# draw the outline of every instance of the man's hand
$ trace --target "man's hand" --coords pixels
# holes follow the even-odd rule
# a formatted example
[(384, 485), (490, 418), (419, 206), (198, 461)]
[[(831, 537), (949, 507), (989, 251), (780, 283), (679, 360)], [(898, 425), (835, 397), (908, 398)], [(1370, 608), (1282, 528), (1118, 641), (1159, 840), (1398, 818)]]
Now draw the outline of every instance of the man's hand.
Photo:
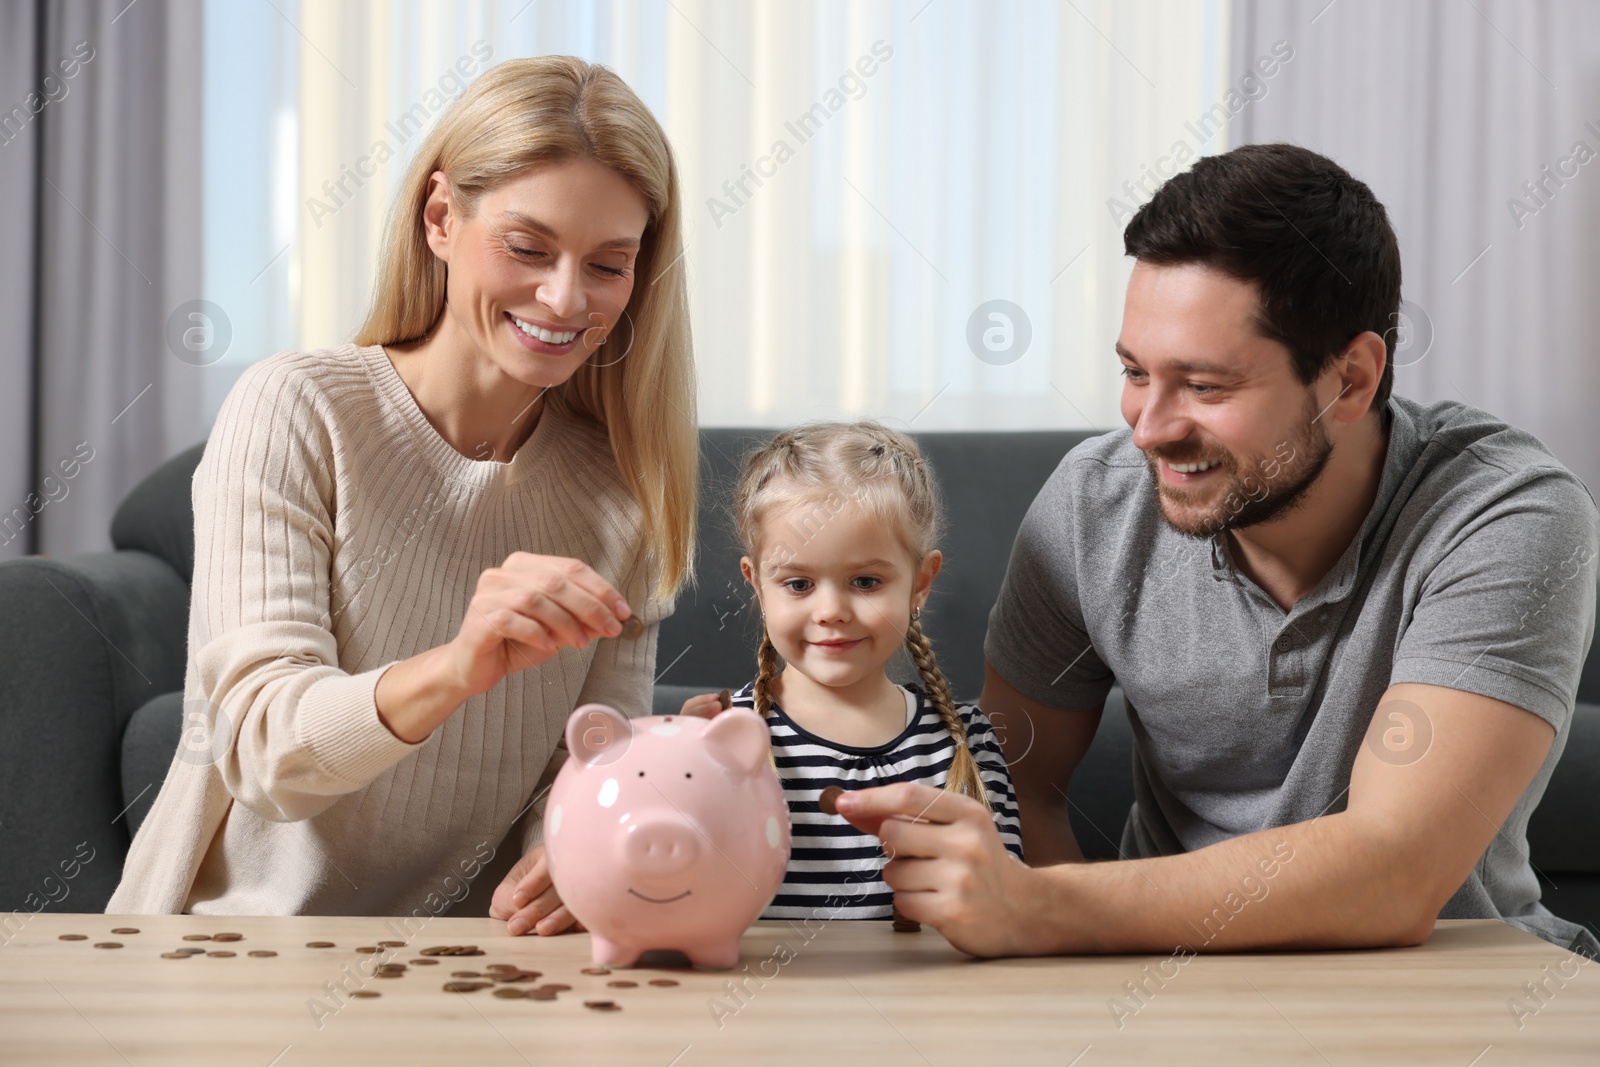
[(706, 718), (710, 719), (721, 713), (725, 708), (719, 693), (709, 693), (694, 696), (687, 699), (681, 707), (680, 715)]
[(889, 860), (883, 871), (884, 880), (895, 892), (896, 907), (906, 918), (931, 925), (958, 948), (975, 956), (999, 956), (1028, 952), (1025, 935), (1030, 909), (1042, 906), (1032, 891), (1033, 872), (1006, 852), (989, 810), (971, 797), (912, 783), (897, 784), (841, 794), (836, 801), (838, 812), (857, 829), (880, 837)]
[(541, 845), (534, 848), (518, 861), (495, 891), (489, 912), (491, 918), (507, 921), (509, 934), (520, 937), (531, 930), (541, 935), (553, 935), (569, 928), (576, 932), (582, 932), (583, 928), (560, 899), (552, 883)]

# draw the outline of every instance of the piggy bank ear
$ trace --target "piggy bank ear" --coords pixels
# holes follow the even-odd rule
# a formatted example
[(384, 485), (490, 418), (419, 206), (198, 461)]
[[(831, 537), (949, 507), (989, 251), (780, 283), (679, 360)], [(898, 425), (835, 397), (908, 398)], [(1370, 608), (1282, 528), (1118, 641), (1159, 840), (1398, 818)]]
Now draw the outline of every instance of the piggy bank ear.
[(764, 721), (751, 710), (740, 708), (722, 712), (712, 719), (704, 734), (704, 744), (714, 760), (727, 768), (746, 775), (755, 773), (768, 759), (770, 748), (770, 734)]
[(632, 737), (632, 728), (627, 718), (607, 705), (593, 703), (579, 706), (569, 717), (565, 735), (567, 746), (571, 756), (590, 766), (614, 762), (625, 752)]

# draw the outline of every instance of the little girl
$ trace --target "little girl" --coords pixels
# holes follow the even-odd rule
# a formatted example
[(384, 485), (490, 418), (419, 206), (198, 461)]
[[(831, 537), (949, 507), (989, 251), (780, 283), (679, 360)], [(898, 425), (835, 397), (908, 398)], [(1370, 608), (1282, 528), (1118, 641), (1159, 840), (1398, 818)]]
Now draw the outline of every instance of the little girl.
[[(933, 478), (913, 440), (874, 422), (813, 424), (782, 432), (746, 460), (734, 502), (736, 532), (745, 552), (740, 571), (755, 590), (763, 627), (756, 678), (733, 696), (732, 706), (754, 708), (770, 726), (774, 757), (792, 818), (792, 853), (785, 879), (763, 918), (891, 918), (894, 895), (880, 876), (886, 857), (878, 840), (819, 808), (819, 797), (830, 785), (851, 790), (907, 781), (958, 791), (989, 805), (1007, 850), (1021, 859), (1019, 812), (1006, 764), (988, 718), (975, 705), (956, 706), (918, 619), (943, 558), (937, 548), (940, 510)], [(920, 672), (921, 686), (898, 686), (886, 676), (886, 663), (903, 646)], [(683, 714), (715, 714), (719, 698), (714, 693), (685, 702)]]

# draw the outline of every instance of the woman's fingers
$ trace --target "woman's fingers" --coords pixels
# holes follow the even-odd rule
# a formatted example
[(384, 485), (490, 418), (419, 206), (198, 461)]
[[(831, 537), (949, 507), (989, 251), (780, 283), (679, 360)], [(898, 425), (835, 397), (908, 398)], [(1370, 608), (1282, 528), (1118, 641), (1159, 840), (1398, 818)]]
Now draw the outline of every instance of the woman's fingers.
[(629, 604), (613, 586), (581, 560), (517, 553), (509, 557), (501, 571), (508, 581), (524, 598), (524, 610), (545, 622), (547, 614), (557, 623), (559, 629), (573, 633), (572, 643), (585, 643), (591, 638), (617, 636), (621, 629), (620, 622), (631, 614)]
[(542, 936), (549, 936), (569, 930), (573, 932), (583, 932), (583, 927), (577, 921), (568, 908), (563, 904), (557, 908), (537, 924), (534, 931)]
[[(560, 898), (552, 885), (516, 911), (508, 922), (508, 932), (513, 936), (520, 936), (538, 927), (542, 920), (559, 910), (565, 910)], [(546, 929), (538, 929), (540, 933), (553, 932)]]

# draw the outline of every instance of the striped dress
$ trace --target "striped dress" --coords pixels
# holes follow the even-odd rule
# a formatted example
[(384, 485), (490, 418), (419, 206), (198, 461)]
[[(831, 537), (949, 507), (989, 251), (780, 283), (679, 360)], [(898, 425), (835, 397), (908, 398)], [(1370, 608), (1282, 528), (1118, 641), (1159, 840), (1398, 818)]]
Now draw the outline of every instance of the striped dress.
[[(892, 915), (893, 893), (880, 877), (886, 858), (877, 838), (854, 829), (840, 816), (822, 813), (817, 798), (829, 785), (854, 790), (908, 781), (943, 788), (956, 750), (953, 741), (926, 693), (915, 685), (902, 687), (907, 702), (907, 725), (900, 735), (881, 747), (861, 748), (828, 742), (797, 725), (776, 705), (767, 716), (775, 760), (791, 816), (792, 850), (784, 881), (761, 917), (765, 919), (889, 919)], [(958, 707), (1005, 848), (1019, 860), (1022, 856), (1018, 806), (1004, 756), (989, 720), (976, 705)], [(753, 681), (733, 696), (732, 706), (754, 709)]]

